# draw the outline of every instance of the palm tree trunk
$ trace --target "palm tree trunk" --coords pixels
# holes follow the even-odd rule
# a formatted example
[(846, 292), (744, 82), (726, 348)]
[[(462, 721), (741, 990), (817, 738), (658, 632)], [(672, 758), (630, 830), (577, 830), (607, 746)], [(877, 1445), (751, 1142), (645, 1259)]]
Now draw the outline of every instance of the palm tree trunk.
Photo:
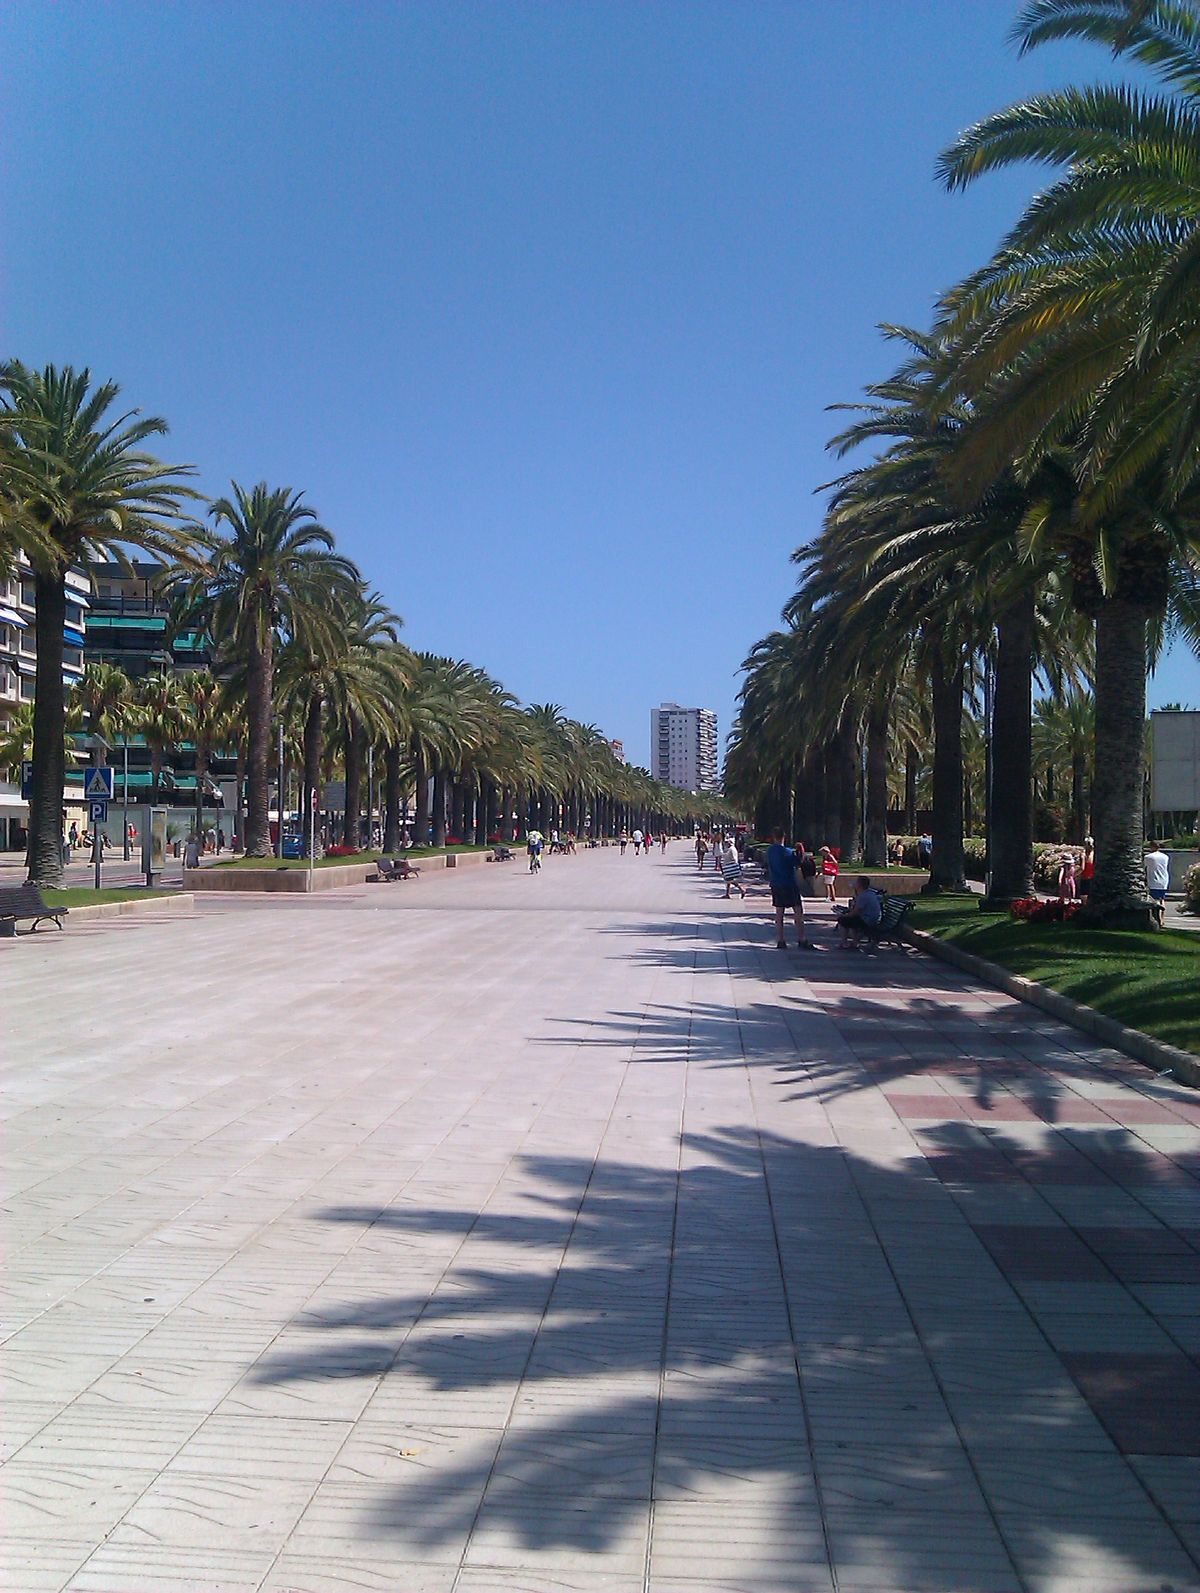
[(916, 814), (917, 786), (919, 771), (919, 751), (910, 741), (905, 750), (904, 801), (905, 808), (904, 821), (906, 835), (915, 835), (917, 822)]
[(887, 860), (887, 811), (888, 709), (886, 700), (876, 700), (870, 707), (866, 722), (866, 809), (864, 867), (885, 868)]
[(262, 644), (252, 634), (249, 647), (247, 688), (248, 736), (248, 767), (245, 851), (247, 856), (268, 857), (272, 855), (269, 819), (269, 769), (273, 684), (273, 636), (269, 626)]
[(413, 844), (418, 847), (426, 847), (429, 842), (430, 809), (429, 802), (430, 795), (428, 770), (421, 756), (414, 753), (413, 763), (414, 769), (414, 803)]
[(1078, 844), (1082, 843), (1087, 830), (1085, 787), (1086, 775), (1086, 753), (1078, 752), (1073, 755), (1071, 761), (1071, 840)]
[(848, 715), (839, 729), (837, 741), (837, 754), (840, 765), (840, 800), (839, 827), (842, 847), (847, 855), (855, 852), (858, 842), (858, 790), (860, 778), (857, 727)]
[(360, 817), (362, 790), (363, 733), (357, 719), (351, 716), (344, 737), (345, 793), (342, 840), (344, 844), (357, 850), (360, 844)]
[(62, 880), (63, 806), (66, 765), (64, 742), (65, 714), (62, 671), (66, 604), (65, 577), (61, 574), (35, 576), (35, 630), (37, 651), (33, 719), (33, 777), (29, 808), (27, 860), (28, 880), (44, 888), (60, 885)]
[(384, 804), (384, 824), (383, 851), (385, 855), (393, 855), (401, 849), (402, 839), (401, 810), (401, 753), (398, 744), (389, 743), (385, 751)]
[(439, 768), (435, 771), (433, 785), (433, 843), (435, 847), (444, 847), (446, 843), (446, 774)]
[(204, 825), (203, 818), (203, 783), (207, 772), (208, 758), (208, 748), (198, 735), (195, 744), (195, 759), (194, 763), (196, 784), (195, 832), (198, 845), (203, 846)]
[(244, 741), (239, 734), (236, 749), (235, 778), (234, 849), (244, 849), (245, 829), (245, 811), (244, 794), (246, 774), (246, 750)]
[(1030, 584), (999, 617), (995, 691), (991, 737), (991, 792), (988, 841), (989, 889), (982, 906), (1005, 910), (1013, 901), (1034, 895), (1033, 869), (1032, 754), (1032, 711), (1031, 692), (1035, 630), (1035, 591)]
[(818, 844), (830, 846), (838, 850), (839, 854), (844, 850), (841, 828), (842, 796), (841, 785), (843, 769), (836, 744), (836, 736), (826, 742), (823, 782), (823, 811), (824, 831)]
[(964, 673), (965, 663), (960, 649), (948, 660), (935, 648), (930, 670), (932, 690), (934, 749), (932, 777), (933, 797), (933, 817), (931, 827), (933, 847), (929, 880), (923, 889), (923, 893), (963, 892), (967, 890), (963, 841), (963, 773), (962, 728)]
[(1095, 875), (1086, 907), (1080, 912), (1088, 921), (1132, 927), (1155, 923), (1147, 898), (1142, 857), (1144, 754), (1146, 698), (1147, 619), (1144, 607), (1112, 598), (1100, 605), (1096, 621), (1095, 725), (1096, 749), (1092, 799), (1096, 845)]
[(304, 856), (309, 856), (310, 839), (316, 840), (316, 826), (309, 817), (312, 793), (320, 788), (324, 733), (323, 701), (319, 691), (314, 691), (309, 698), (303, 730), (303, 792), (300, 806), (304, 821), (302, 843)]

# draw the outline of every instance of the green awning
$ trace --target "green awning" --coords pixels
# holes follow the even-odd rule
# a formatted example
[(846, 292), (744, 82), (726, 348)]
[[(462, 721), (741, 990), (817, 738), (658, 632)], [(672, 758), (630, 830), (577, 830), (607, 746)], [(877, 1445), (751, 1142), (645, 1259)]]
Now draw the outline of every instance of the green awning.
[(167, 620), (165, 615), (120, 615), (90, 614), (87, 623), (89, 631), (101, 628), (118, 629), (135, 629), (161, 632), (166, 630)]

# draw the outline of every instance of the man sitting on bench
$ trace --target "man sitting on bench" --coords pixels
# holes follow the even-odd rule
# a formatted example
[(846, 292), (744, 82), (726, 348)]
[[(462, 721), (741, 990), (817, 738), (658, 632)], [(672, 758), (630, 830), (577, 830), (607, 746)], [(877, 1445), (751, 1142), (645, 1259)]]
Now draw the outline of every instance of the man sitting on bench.
[(855, 894), (845, 909), (835, 910), (842, 936), (842, 949), (859, 949), (862, 933), (869, 933), (878, 927), (882, 914), (882, 905), (879, 894), (872, 886), (869, 877), (861, 876), (855, 880)]

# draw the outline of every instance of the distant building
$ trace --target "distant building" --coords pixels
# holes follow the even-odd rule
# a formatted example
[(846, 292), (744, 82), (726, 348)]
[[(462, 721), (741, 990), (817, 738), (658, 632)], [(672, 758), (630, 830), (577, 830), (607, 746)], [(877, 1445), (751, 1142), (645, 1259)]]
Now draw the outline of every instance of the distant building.
[(159, 584), (165, 568), (159, 563), (137, 561), (128, 569), (115, 563), (93, 565), (94, 591), (87, 638), (88, 657), (117, 665), (133, 680), (164, 669), (174, 672), (206, 667), (211, 663), (212, 650), (205, 637), (193, 631), (182, 632), (168, 644), (166, 639), (170, 604)]
[(719, 789), (718, 766), (717, 719), (714, 711), (706, 708), (687, 708), (675, 703), (665, 703), (651, 711), (651, 773), (656, 779), (685, 790), (710, 791)]
[(611, 739), (610, 746), (614, 758), (619, 764), (624, 764), (626, 760), (623, 741), (619, 739)]

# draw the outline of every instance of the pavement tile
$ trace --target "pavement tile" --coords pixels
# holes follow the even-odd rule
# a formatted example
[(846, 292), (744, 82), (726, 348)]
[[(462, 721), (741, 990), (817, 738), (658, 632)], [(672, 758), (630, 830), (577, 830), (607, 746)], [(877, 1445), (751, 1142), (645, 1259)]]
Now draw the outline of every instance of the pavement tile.
[[(12, 1192), (0, 1219), (11, 1262), (0, 1290), (0, 1364), (11, 1367), (2, 1426), (15, 1527), (0, 1548), (0, 1586), (94, 1593), (340, 1592), (459, 1593), (832, 1593), (896, 1593), (1137, 1593), (1198, 1585), (1181, 1540), (1200, 1554), (1192, 1390), (1200, 1355), (1200, 1186), (1194, 1101), (1116, 1053), (918, 956), (772, 958), (762, 897), (727, 905), (678, 850), (637, 864), (608, 851), (548, 865), (542, 878), (489, 869), (424, 880), (420, 892), (341, 891), (309, 902), (212, 902), (144, 937), (120, 919), (13, 952), (25, 962), (5, 1014), (18, 1042), (5, 1118)], [(87, 1027), (88, 997), (135, 969), (144, 999), (101, 1051)], [(174, 973), (183, 960), (222, 995), (180, 1007)], [(403, 985), (405, 1024), (387, 1022), (377, 992)], [(45, 1034), (48, 991), (80, 992)], [(823, 907), (812, 904), (817, 940), (831, 937)]]

